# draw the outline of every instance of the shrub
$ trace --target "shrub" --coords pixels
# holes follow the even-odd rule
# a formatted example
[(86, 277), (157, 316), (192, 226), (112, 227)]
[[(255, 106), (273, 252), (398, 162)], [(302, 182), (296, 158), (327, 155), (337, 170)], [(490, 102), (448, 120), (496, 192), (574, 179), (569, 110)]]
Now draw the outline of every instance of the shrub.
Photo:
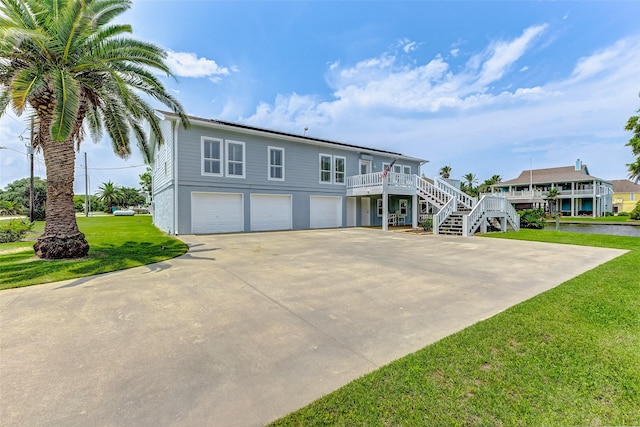
[(617, 214), (619, 215), (617, 216), (624, 216), (622, 217), (629, 216), (632, 214), (629, 212), (621, 212)]
[(9, 220), (7, 221), (0, 221), (0, 243), (4, 243), (15, 242), (21, 240), (25, 236), (27, 232), (31, 230), (33, 226), (33, 223), (31, 223), (27, 220)]
[(636, 220), (640, 220), (640, 201), (639, 201), (633, 211), (631, 212), (630, 217), (631, 219)]
[(545, 225), (545, 213), (544, 209), (531, 209), (518, 212), (520, 216), (520, 228), (539, 229), (543, 229)]
[(425, 231), (431, 231), (433, 227), (433, 220), (431, 216), (429, 216), (419, 224), (423, 229)]
[(607, 217), (614, 216), (613, 212), (605, 212), (604, 216)]

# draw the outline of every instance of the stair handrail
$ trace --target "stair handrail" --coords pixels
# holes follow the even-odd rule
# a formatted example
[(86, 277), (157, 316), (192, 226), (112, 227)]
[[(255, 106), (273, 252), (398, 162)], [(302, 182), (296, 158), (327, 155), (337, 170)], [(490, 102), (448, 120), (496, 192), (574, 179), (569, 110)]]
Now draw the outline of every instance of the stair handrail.
[(419, 194), (425, 199), (432, 199), (429, 201), (435, 202), (439, 208), (445, 205), (452, 197), (452, 196), (432, 184), (427, 180), (415, 174), (415, 186)]
[(477, 199), (472, 197), (445, 181), (437, 177), (433, 179), (436, 187), (441, 189), (458, 200), (462, 205), (470, 209), (472, 209), (477, 202)]
[(433, 234), (439, 234), (439, 230), (440, 224), (442, 224), (452, 213), (456, 211), (457, 201), (456, 197), (450, 197), (446, 204), (435, 214), (433, 216)]
[(520, 229), (520, 217), (517, 211), (507, 198), (504, 198), (503, 201), (504, 205), (503, 208), (507, 215), (507, 219), (511, 224), (512, 227), (517, 233)]
[(484, 194), (480, 199), (466, 216), (466, 220), (463, 222), (464, 226), (463, 232), (463, 236), (467, 237), (473, 235), (475, 230), (480, 222), (484, 219), (487, 209), (487, 198)]

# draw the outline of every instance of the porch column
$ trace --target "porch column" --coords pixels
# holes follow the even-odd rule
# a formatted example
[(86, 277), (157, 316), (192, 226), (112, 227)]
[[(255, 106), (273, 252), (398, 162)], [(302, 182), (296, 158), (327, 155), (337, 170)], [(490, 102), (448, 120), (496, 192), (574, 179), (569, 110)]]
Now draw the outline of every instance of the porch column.
[(382, 227), (382, 231), (388, 231), (388, 205), (387, 182), (387, 177), (382, 178), (382, 222), (383, 220)]
[(412, 197), (412, 228), (416, 229), (417, 227), (418, 229), (418, 210), (419, 206), (418, 201), (418, 197), (415, 193)]
[(595, 179), (592, 183), (593, 192), (592, 209), (592, 217), (595, 218), (599, 215), (600, 209), (596, 209), (598, 208), (597, 203), (597, 189), (596, 182)]

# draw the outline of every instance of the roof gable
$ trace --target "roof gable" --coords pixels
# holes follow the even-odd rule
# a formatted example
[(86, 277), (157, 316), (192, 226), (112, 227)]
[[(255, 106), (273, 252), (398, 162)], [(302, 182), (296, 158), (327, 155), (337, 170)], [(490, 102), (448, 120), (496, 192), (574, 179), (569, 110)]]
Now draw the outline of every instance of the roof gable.
[(613, 188), (614, 193), (640, 193), (640, 184), (635, 183), (629, 180), (612, 180)]
[(528, 170), (524, 170), (517, 178), (501, 182), (495, 186), (499, 186), (519, 184), (528, 184), (532, 182), (535, 184), (540, 184), (554, 182), (590, 181), (605, 181), (601, 179), (590, 175), (586, 165), (581, 165), (580, 170), (576, 170), (573, 166)]

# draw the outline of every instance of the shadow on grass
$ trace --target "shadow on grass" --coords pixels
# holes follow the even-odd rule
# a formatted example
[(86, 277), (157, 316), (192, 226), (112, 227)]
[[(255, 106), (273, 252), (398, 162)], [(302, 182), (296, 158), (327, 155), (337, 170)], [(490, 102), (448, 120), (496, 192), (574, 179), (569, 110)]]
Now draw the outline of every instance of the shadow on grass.
[(109, 244), (93, 245), (87, 257), (74, 260), (43, 260), (35, 258), (32, 250), (2, 256), (0, 260), (0, 289), (38, 284), (94, 275), (144, 265), (151, 265), (150, 271), (161, 271), (169, 267), (155, 264), (184, 254), (187, 250), (187, 246), (183, 243), (172, 239), (164, 239), (157, 243), (126, 241), (119, 244)]

